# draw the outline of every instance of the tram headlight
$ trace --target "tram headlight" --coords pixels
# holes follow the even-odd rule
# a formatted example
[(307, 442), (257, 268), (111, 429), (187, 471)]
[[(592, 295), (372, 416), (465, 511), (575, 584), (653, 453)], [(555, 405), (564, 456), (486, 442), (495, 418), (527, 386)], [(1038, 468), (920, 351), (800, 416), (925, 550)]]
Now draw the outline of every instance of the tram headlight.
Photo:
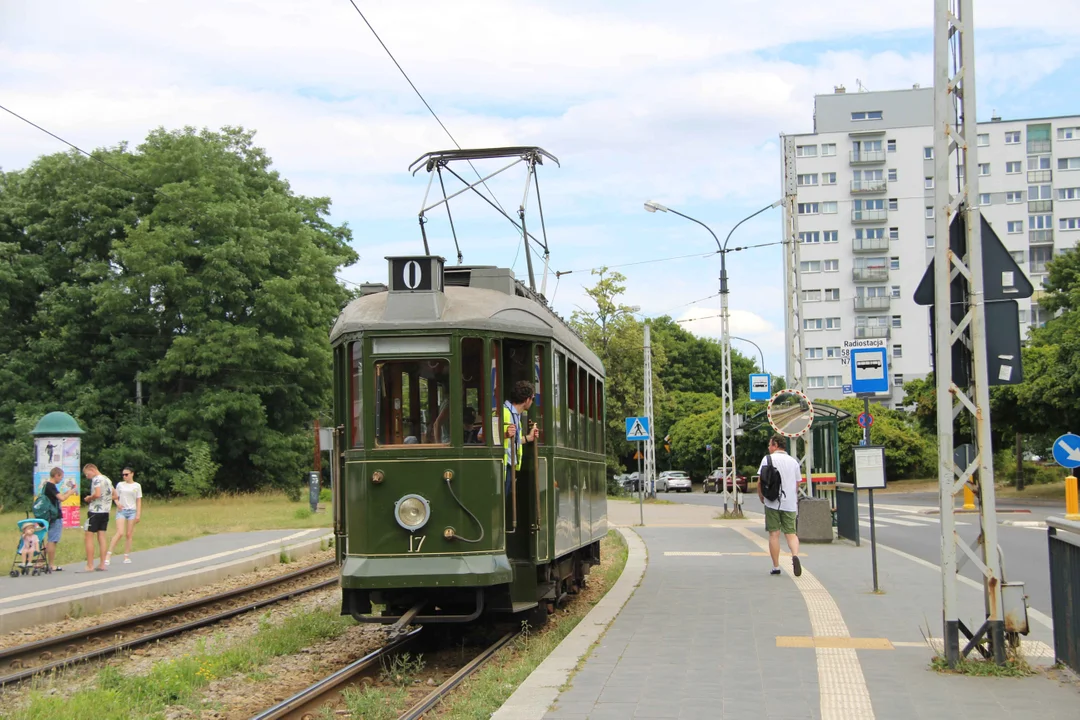
[(424, 526), (430, 517), (430, 506), (426, 499), (418, 495), (411, 494), (402, 497), (395, 504), (395, 519), (402, 528), (410, 531), (414, 531)]

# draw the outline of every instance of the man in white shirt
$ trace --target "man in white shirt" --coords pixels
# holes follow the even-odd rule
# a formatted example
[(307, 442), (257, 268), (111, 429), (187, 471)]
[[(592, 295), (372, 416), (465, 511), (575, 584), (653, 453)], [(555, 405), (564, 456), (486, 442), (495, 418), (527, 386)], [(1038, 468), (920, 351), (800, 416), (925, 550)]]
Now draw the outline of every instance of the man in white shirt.
[(780, 575), (779, 559), (780, 549), (779, 534), (783, 532), (792, 557), (793, 570), (796, 577), (800, 576), (802, 572), (801, 562), (798, 556), (799, 542), (796, 532), (796, 523), (798, 507), (798, 484), (801, 478), (801, 468), (797, 461), (785, 452), (785, 438), (775, 434), (769, 441), (769, 455), (762, 459), (758, 473), (770, 463), (779, 471), (781, 478), (781, 490), (779, 498), (775, 500), (769, 500), (764, 497), (762, 489), (762, 482), (758, 482), (758, 496), (765, 507), (766, 529), (769, 534), (769, 548), (773, 566), (770, 575)]

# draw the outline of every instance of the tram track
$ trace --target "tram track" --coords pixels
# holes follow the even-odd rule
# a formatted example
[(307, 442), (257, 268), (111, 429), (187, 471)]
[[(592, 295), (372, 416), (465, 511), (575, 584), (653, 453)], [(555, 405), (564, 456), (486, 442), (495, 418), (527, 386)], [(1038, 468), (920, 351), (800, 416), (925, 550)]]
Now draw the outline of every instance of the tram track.
[[(361, 685), (364, 679), (375, 677), (389, 657), (402, 651), (417, 641), (423, 626), (414, 628), (398, 639), (379, 648), (259, 714), (253, 716), (251, 720), (308, 720), (318, 716), (320, 709), (340, 697), (346, 689)], [(399, 716), (399, 720), (419, 720), (442, 700), (466, 678), (479, 669), (499, 650), (511, 642), (520, 634), (520, 630), (514, 630), (504, 634), (496, 641), (477, 653), (452, 675)]]
[(43, 674), (150, 643), (182, 633), (211, 625), (275, 603), (338, 584), (337, 576), (305, 584), (303, 580), (335, 565), (335, 561), (329, 560), (260, 582), (124, 619), (0, 650), (0, 689)]

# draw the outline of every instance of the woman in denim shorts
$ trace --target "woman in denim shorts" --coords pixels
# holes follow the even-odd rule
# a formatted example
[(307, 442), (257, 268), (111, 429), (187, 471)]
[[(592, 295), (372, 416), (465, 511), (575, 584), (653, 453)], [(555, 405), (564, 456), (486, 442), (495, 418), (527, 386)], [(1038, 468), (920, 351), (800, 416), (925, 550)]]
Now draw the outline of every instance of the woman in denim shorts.
[(129, 467), (125, 467), (122, 472), (122, 481), (114, 487), (113, 497), (117, 505), (116, 522), (117, 530), (110, 543), (109, 550), (106, 556), (105, 565), (109, 565), (114, 548), (121, 537), (125, 537), (125, 553), (123, 563), (131, 564), (130, 556), (135, 525), (141, 520), (142, 491), (140, 484), (134, 481), (134, 471)]

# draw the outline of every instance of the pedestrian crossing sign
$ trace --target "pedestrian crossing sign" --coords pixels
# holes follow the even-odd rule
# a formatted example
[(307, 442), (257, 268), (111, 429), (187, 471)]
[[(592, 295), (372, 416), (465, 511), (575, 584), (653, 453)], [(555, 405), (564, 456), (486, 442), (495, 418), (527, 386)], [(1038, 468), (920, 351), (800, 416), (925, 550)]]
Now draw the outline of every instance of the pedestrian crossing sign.
[(649, 417), (630, 417), (626, 419), (626, 441), (644, 441), (649, 440), (650, 436), (649, 425)]

